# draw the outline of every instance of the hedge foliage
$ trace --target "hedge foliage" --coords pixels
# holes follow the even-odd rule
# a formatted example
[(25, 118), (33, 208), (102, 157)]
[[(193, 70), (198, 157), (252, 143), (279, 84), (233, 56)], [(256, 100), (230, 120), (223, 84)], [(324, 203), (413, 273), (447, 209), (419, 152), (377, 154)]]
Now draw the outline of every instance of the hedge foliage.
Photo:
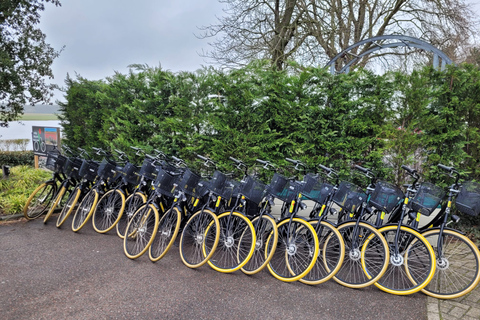
[(173, 73), (159, 68), (135, 65), (127, 75), (118, 73), (101, 81), (92, 81), (81, 77), (67, 78), (66, 103), (61, 104), (61, 119), (67, 144), (72, 147), (120, 149), (129, 152), (130, 144), (151, 151), (154, 147), (192, 162), (196, 153), (208, 156), (226, 166), (230, 155), (252, 164), (256, 158), (271, 160), (280, 165), (285, 165), (285, 157), (299, 159), (311, 165), (320, 163), (337, 168), (345, 175), (349, 174), (352, 162), (379, 169), (380, 173), (401, 184), (405, 180), (400, 165), (418, 166), (429, 181), (437, 181), (440, 176), (436, 164), (454, 165), (473, 177), (479, 177), (480, 71), (472, 65), (450, 66), (445, 72), (427, 68), (408, 74), (392, 72), (380, 76), (364, 70), (332, 76), (322, 68), (306, 68), (294, 66), (296, 71), (276, 71), (269, 68), (268, 63), (256, 62), (244, 68), (226, 71), (205, 68), (194, 72)]
[(34, 164), (34, 156), (33, 151), (0, 151), (0, 165), (19, 166), (25, 165), (29, 166), (33, 166)]

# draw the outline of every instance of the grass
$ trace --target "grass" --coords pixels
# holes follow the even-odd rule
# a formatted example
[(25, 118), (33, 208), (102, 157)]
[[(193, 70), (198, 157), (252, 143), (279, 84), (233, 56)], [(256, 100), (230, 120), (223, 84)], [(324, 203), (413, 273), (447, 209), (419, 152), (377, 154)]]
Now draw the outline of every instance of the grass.
[(51, 172), (41, 169), (37, 169), (27, 166), (17, 166), (11, 168), (10, 174), (8, 178), (4, 179), (0, 171), (0, 214), (8, 214), (6, 215), (21, 213), (26, 202), (29, 196), (38, 185), (51, 177)]
[(25, 121), (39, 121), (54, 120), (58, 120), (58, 116), (54, 114), (48, 114), (30, 113), (26, 113), (21, 116), (20, 120)]

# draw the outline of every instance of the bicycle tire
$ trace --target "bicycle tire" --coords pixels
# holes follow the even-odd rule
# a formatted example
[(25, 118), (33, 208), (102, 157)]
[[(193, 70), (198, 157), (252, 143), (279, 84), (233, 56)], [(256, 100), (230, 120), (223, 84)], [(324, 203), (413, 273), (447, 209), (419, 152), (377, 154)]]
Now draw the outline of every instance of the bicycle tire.
[(148, 250), (152, 243), (156, 234), (158, 228), (159, 214), (157, 208), (152, 204), (148, 204), (140, 207), (133, 216), (127, 227), (123, 243), (124, 252), (127, 257), (131, 259), (136, 259), (143, 255)]
[(24, 217), (28, 220), (33, 220), (39, 217), (49, 208), (50, 204), (54, 197), (56, 193), (57, 186), (53, 181), (43, 183), (36, 188), (30, 195), (25, 204), (23, 210)]
[(387, 270), (382, 277), (375, 284), (380, 290), (397, 295), (407, 295), (415, 293), (426, 287), (434, 275), (436, 267), (435, 260), (435, 254), (432, 247), (428, 242), (418, 231), (406, 226), (400, 226), (399, 237), (402, 243), (399, 244), (400, 253), (396, 256), (394, 252), (394, 239), (399, 225), (390, 225), (378, 229), (389, 244), (390, 253), (390, 257)]
[[(319, 253), (318, 238), (312, 225), (306, 221), (300, 218), (295, 217), (285, 219), (277, 223), (278, 235), (277, 246), (272, 258), (266, 267), (274, 277), (285, 282), (291, 282), (299, 280), (309, 273), (315, 264)], [(267, 240), (266, 247), (266, 257), (272, 250), (271, 244), (273, 240), (272, 238), (273, 234), (271, 233)]]
[(173, 207), (173, 209), (168, 210), (160, 219), (158, 227), (157, 232), (152, 243), (149, 248), (149, 257), (152, 262), (156, 262), (163, 258), (170, 249), (175, 241), (178, 235), (182, 218), (182, 215), (180, 211), (177, 207)]
[(212, 256), (218, 244), (220, 237), (220, 228), (218, 218), (210, 209), (204, 209), (198, 211), (191, 216), (184, 227), (179, 244), (180, 256), (185, 265), (190, 268), (198, 268), (205, 264)]
[(122, 216), (125, 208), (125, 196), (123, 192), (118, 189), (108, 191), (99, 199), (92, 216), (92, 223), (94, 228), (96, 232), (101, 233), (106, 233), (114, 228)]
[[(362, 288), (367, 287), (375, 283), (383, 275), (387, 268), (388, 264), (389, 254), (388, 245), (386, 241), (376, 228), (364, 222), (359, 222), (357, 226), (357, 221), (351, 221), (338, 225), (337, 229), (340, 233), (344, 241), (345, 247), (345, 251), (344, 260), (340, 268), (333, 278), (337, 283), (350, 288)], [(326, 241), (327, 243), (335, 238), (327, 237)]]
[(440, 229), (432, 229), (421, 233), (433, 247), (436, 257), (436, 271), (431, 281), (426, 287), (422, 289), (422, 292), (432, 297), (440, 299), (453, 299), (461, 297), (472, 291), (480, 283), (480, 273), (479, 269), (480, 257), (480, 253), (478, 247), (467, 237), (455, 230), (443, 229), (443, 254), (439, 256), (437, 245), (437, 241)]
[[(242, 268), (241, 267), (242, 272), (248, 275), (252, 275), (258, 273), (266, 267), (272, 258), (275, 251), (278, 239), (278, 231), (276, 223), (274, 219), (267, 215), (263, 215), (260, 217), (255, 217), (252, 221), (255, 231), (256, 238), (255, 249), (252, 256)], [(275, 246), (271, 248), (270, 254), (266, 254), (266, 241), (271, 233), (273, 237), (272, 244)], [(242, 242), (243, 237), (241, 237), (239, 242)]]
[[(313, 226), (316, 231), (319, 242), (319, 248), (321, 248), (321, 254), (318, 255), (317, 260), (314, 266), (306, 276), (299, 280), (300, 282), (311, 285), (315, 285), (320, 284), (329, 280), (336, 274), (341, 267), (343, 263), (345, 251), (345, 245), (342, 237), (340, 233), (331, 223), (324, 221), (320, 221), (320, 227), (318, 226), (319, 220), (312, 220), (308, 222)], [(327, 243), (326, 239), (330, 239)]]
[(57, 207), (61, 203), (64, 196), (67, 190), (65, 186), (62, 185), (60, 189), (57, 194), (56, 194), (52, 203), (47, 213), (44, 218), (44, 221), (42, 222), (46, 223), (50, 218)]
[[(219, 272), (224, 273), (231, 273), (236, 271), (243, 267), (249, 260), (252, 256), (255, 249), (256, 237), (254, 227), (251, 221), (241, 213), (237, 212), (231, 212), (227, 211), (219, 215), (218, 219), (220, 227), (220, 237), (219, 242), (212, 256), (207, 262), (210, 267)], [(240, 240), (243, 236), (243, 240), (242, 247)]]
[(85, 196), (82, 200), (75, 212), (72, 222), (72, 231), (77, 232), (83, 228), (92, 216), (93, 212), (98, 201), (99, 195), (98, 191), (92, 188)]
[(125, 201), (125, 207), (124, 212), (115, 227), (118, 236), (122, 239), (125, 237), (125, 232), (129, 222), (132, 217), (140, 206), (146, 203), (147, 199), (146, 195), (141, 192), (136, 192), (128, 196)]
[(61, 213), (58, 215), (57, 220), (56, 227), (58, 228), (62, 226), (63, 224), (71, 214), (80, 198), (82, 191), (80, 187), (76, 187), (72, 192), (69, 197), (65, 205), (62, 209)]

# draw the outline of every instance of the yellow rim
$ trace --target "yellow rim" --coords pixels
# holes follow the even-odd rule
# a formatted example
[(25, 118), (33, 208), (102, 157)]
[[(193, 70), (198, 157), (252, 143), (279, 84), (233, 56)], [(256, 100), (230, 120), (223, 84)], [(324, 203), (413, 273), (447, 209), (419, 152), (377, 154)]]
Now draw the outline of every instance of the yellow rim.
[[(404, 231), (409, 232), (417, 237), (413, 242), (409, 244), (409, 248), (417, 241), (421, 241), (425, 244), (429, 254), (430, 259), (432, 262), (432, 266), (428, 275), (425, 281), (421, 284), (411, 289), (407, 290), (398, 290), (387, 288), (383, 286), (376, 281), (374, 285), (383, 291), (391, 294), (400, 295), (409, 295), (417, 292), (427, 286), (430, 281), (433, 277), (435, 273), (436, 262), (435, 255), (433, 249), (426, 239), (418, 232), (413, 229), (409, 228), (405, 226), (401, 226), (400, 230)], [(413, 285), (417, 285), (410, 273), (408, 266), (408, 256), (404, 256), (404, 264), (406, 273), (408, 278), (412, 281)], [(377, 229), (381, 233), (387, 231), (393, 231), (398, 229), (398, 226), (392, 225), (393, 226), (388, 226)]]
[[(473, 290), (480, 282), (480, 271), (477, 270), (477, 275), (474, 281), (464, 290), (460, 292), (453, 294), (438, 294), (431, 292), (424, 288), (420, 291), (430, 296), (440, 299), (453, 299), (458, 298), (467, 294)], [(450, 230), (444, 230), (443, 233), (446, 234), (450, 234), (462, 239), (464, 241), (469, 245), (476, 256), (477, 260), (477, 268), (480, 268), (480, 252), (477, 246), (467, 237), (463, 235), (458, 232)], [(426, 237), (432, 234), (439, 233), (439, 230), (429, 230), (421, 234)]]
[(62, 208), (62, 212), (63, 214), (63, 210), (67, 210), (67, 211), (63, 217), (61, 213), (59, 216), (58, 215), (56, 226), (59, 227), (63, 224), (70, 215), (74, 208), (77, 203), (81, 193), (81, 191), (80, 189), (76, 189), (75, 191), (75, 195), (73, 199), (73, 201), (70, 205), (70, 207), (64, 206), (66, 207)]
[[(241, 268), (242, 272), (243, 272), (248, 275), (252, 275), (257, 273), (264, 269), (268, 264), (272, 258), (275, 251), (278, 239), (278, 231), (276, 223), (274, 219), (267, 215), (263, 215), (261, 219), (266, 219), (270, 221), (273, 230), (272, 230), (270, 234), (274, 236), (273, 242), (273, 246), (271, 250), (270, 254), (266, 254), (265, 250), (267, 249), (266, 245), (263, 245), (264, 251), (265, 252), (261, 252), (255, 253), (256, 250), (254, 250), (254, 254), (262, 255), (262, 256), (266, 257), (263, 262), (260, 266), (253, 270), (247, 270), (245, 269), (245, 265)], [(252, 224), (253, 224), (261, 217), (257, 217), (252, 220)], [(256, 232), (256, 236), (258, 242), (259, 240), (258, 235)], [(262, 239), (261, 239), (261, 241), (266, 241)]]
[[(388, 244), (382, 235), (378, 231), (377, 229), (365, 223), (361, 222), (357, 225), (367, 230), (372, 233), (369, 236), (365, 241), (361, 249), (361, 255), (360, 257), (362, 269), (364, 273), (369, 280), (365, 282), (355, 284), (344, 281), (336, 276), (332, 277), (336, 282), (344, 286), (357, 289), (367, 287), (371, 285), (381, 278), (387, 269), (388, 266), (389, 254)], [(365, 259), (365, 251), (367, 248), (369, 243), (374, 237), (378, 238), (382, 244), (385, 252), (385, 256), (384, 263), (379, 273), (374, 278), (370, 276), (366, 270)], [(354, 221), (339, 225), (337, 229), (342, 235), (341, 230), (347, 227), (354, 227), (357, 223)], [(326, 241), (328, 243), (331, 237), (328, 237)]]
[[(285, 282), (291, 282), (296, 281), (302, 278), (311, 271), (316, 262), (318, 255), (319, 251), (318, 238), (314, 229), (311, 224), (302, 219), (298, 218), (293, 218), (292, 221), (299, 223), (305, 227), (311, 232), (314, 243), (314, 252), (312, 258), (312, 260), (304, 271), (297, 275), (290, 277), (285, 277), (277, 274), (271, 266), (271, 261), (267, 266), (268, 269), (273, 276), (278, 279)], [(294, 272), (292, 271), (288, 262), (288, 254), (285, 250), (285, 258), (287, 267), (293, 276)], [(278, 225), (277, 223), (277, 228), (278, 228), (287, 223), (289, 223), (290, 219), (281, 221)], [(271, 240), (272, 232), (267, 240), (266, 247), (267, 249)], [(265, 257), (267, 257), (268, 253), (266, 249), (265, 253)]]
[[(229, 273), (237, 271), (245, 265), (253, 255), (255, 249), (256, 237), (255, 231), (253, 225), (251, 221), (239, 212), (233, 212), (232, 215), (238, 217), (244, 221), (247, 225), (251, 232), (252, 236), (252, 245), (247, 256), (243, 261), (238, 261), (240, 260), (239, 255), (239, 247), (237, 250), (237, 261), (239, 264), (234, 268), (222, 268), (217, 266), (209, 260), (208, 261), (209, 266), (215, 270), (222, 273)], [(220, 219), (227, 218), (230, 214), (230, 212), (226, 212), (217, 216), (220, 224)], [(211, 222), (206, 231), (207, 235), (210, 227), (213, 223), (213, 221)], [(204, 255), (206, 255), (204, 244), (202, 248)]]
[[(23, 213), (25, 218), (29, 220), (33, 220), (39, 217), (45, 210), (45, 209), (34, 217), (30, 217), (28, 214), (29, 210), (29, 206), (32, 200), (35, 196), (40, 190), (49, 186), (45, 183), (43, 183), (35, 189), (31, 194), (27, 200), (25, 205), (23, 209)], [(52, 187), (53, 189), (53, 184)]]
[[(333, 237), (333, 233), (339, 239), (340, 247), (340, 257), (335, 268), (332, 271), (327, 264), (327, 257), (326, 257), (328, 241), (325, 241), (322, 250), (322, 261), (318, 261), (318, 257), (316, 263), (323, 263), (323, 265), (329, 274), (325, 277), (321, 279), (317, 280), (308, 280), (304, 278), (298, 280), (303, 283), (311, 285), (315, 285), (320, 284), (329, 280), (336, 274), (341, 267), (344, 259), (345, 251), (345, 245), (342, 237), (340, 233), (335, 227), (324, 221), (320, 221), (321, 225), (327, 229), (332, 232), (328, 237), (329, 241)], [(318, 225), (318, 219), (309, 223), (313, 226)]]
[[(147, 198), (144, 194), (140, 192), (136, 192), (135, 194), (132, 194), (127, 197), (125, 202), (126, 204), (128, 203), (130, 198), (135, 196), (136, 195), (140, 196), (142, 200), (142, 204), (145, 204), (147, 200)], [(125, 237), (124, 234), (122, 234), (118, 227), (119, 225), (117, 222), (116, 227), (116, 231), (118, 236), (122, 239)], [(127, 220), (127, 226), (128, 224), (129, 220), (128, 222)], [(141, 206), (140, 204), (139, 208)], [(123, 213), (122, 216), (123, 218)]]
[(72, 223), (72, 231), (77, 232), (85, 226), (85, 225), (89, 220), (92, 215), (98, 201), (99, 193), (95, 190), (94, 190), (89, 191), (94, 193), (94, 200), (84, 220), (81, 225), (77, 228), (75, 228), (74, 224), (77, 214), (79, 214), (79, 211), (82, 207), (82, 203), (89, 198), (89, 194), (87, 194), (80, 204), (75, 213)]
[(125, 200), (125, 195), (120, 190), (116, 189), (114, 190), (110, 190), (102, 196), (98, 202), (99, 203), (104, 199), (108, 199), (107, 194), (109, 197), (112, 192), (115, 192), (119, 194), (121, 198), (122, 204), (117, 217), (115, 221), (113, 222), (111, 226), (104, 230), (97, 227), (96, 218), (95, 220), (96, 214), (96, 212), (99, 206), (97, 204), (93, 213), (92, 223), (94, 228), (96, 232), (101, 233), (105, 233), (113, 229), (121, 218), (124, 211), (126, 201)]
[[(184, 228), (180, 241), (180, 244), (179, 248), (180, 252), (180, 256), (183, 262), (187, 267), (192, 268), (197, 268), (205, 264), (210, 259), (214, 252), (218, 244), (220, 236), (220, 232), (217, 232), (216, 231), (215, 240), (210, 252), (206, 257), (205, 254), (205, 249), (203, 245), (201, 249), (204, 256), (204, 259), (198, 263), (194, 264), (187, 262), (185, 258), (184, 259), (184, 254), (182, 249), (183, 239), (184, 241), (185, 230), (187, 230), (187, 226), (200, 214), (207, 214), (214, 220), (210, 223), (215, 223), (217, 231), (219, 231), (219, 223), (218, 218), (211, 210), (205, 209), (196, 212), (188, 221)], [(208, 225), (206, 231), (210, 229), (211, 225)], [(203, 235), (206, 236), (206, 233)]]
[(147, 251), (151, 245), (155, 237), (158, 227), (159, 214), (157, 210), (154, 205), (150, 204), (148, 206), (147, 213), (143, 212), (144, 206), (140, 207), (134, 215), (129, 223), (127, 227), (126, 232), (128, 232), (130, 225), (135, 219), (134, 219), (137, 214), (141, 214), (143, 215), (139, 224), (139, 226), (143, 226), (150, 217), (151, 213), (153, 212), (155, 221), (153, 230), (152, 235), (147, 243), (143, 249), (138, 253), (133, 255), (127, 252), (127, 243), (129, 239), (137, 237), (138, 225), (133, 232), (129, 233), (129, 235), (124, 238), (123, 244), (124, 252), (127, 257), (131, 259), (136, 259), (143, 255)]
[[(175, 228), (170, 240), (165, 248), (162, 253), (162, 254), (157, 257), (153, 257), (152, 250), (154, 250), (154, 246), (150, 245), (149, 252), (149, 257), (152, 262), (154, 262), (158, 261), (163, 258), (170, 249), (175, 241), (179, 231), (181, 222), (181, 213), (178, 209), (178, 208), (174, 207), (173, 209), (176, 213), (177, 217), (177, 224), (176, 222)], [(166, 218), (169, 213), (168, 211), (167, 213), (163, 215), (158, 224), (160, 226), (162, 222), (162, 220)], [(159, 232), (158, 228), (157, 230), (157, 234)], [(154, 237), (157, 238), (158, 234)]]
[(43, 222), (46, 223), (52, 215), (56, 208), (60, 202), (66, 190), (67, 189), (63, 186), (62, 186), (55, 198), (54, 201), (50, 207), (50, 208), (45, 217)]

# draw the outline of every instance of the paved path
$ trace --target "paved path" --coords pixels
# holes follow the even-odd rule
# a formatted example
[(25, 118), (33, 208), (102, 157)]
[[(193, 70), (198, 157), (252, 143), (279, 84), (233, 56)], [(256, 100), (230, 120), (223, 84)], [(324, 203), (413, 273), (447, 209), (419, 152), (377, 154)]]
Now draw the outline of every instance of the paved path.
[(44, 225), (41, 220), (29, 222), (23, 221), (0, 225), (0, 314), (2, 319), (220, 319), (413, 319), (427, 319), (427, 298), (421, 293), (405, 297), (386, 294), (373, 287), (360, 290), (345, 288), (332, 281), (316, 286), (309, 286), (298, 283), (282, 283), (271, 276), (265, 271), (254, 276), (247, 276), (239, 272), (232, 274), (220, 274), (206, 266), (193, 271), (182, 264), (176, 247), (162, 260), (154, 264), (145, 256), (133, 261), (124, 256), (120, 239), (114, 234), (99, 235), (89, 226), (77, 234), (66, 227), (58, 229), (51, 223)]
[(440, 300), (428, 297), (427, 302), (428, 320), (467, 320), (480, 319), (480, 287), (477, 286), (477, 288), (467, 295), (456, 299), (448, 300)]

